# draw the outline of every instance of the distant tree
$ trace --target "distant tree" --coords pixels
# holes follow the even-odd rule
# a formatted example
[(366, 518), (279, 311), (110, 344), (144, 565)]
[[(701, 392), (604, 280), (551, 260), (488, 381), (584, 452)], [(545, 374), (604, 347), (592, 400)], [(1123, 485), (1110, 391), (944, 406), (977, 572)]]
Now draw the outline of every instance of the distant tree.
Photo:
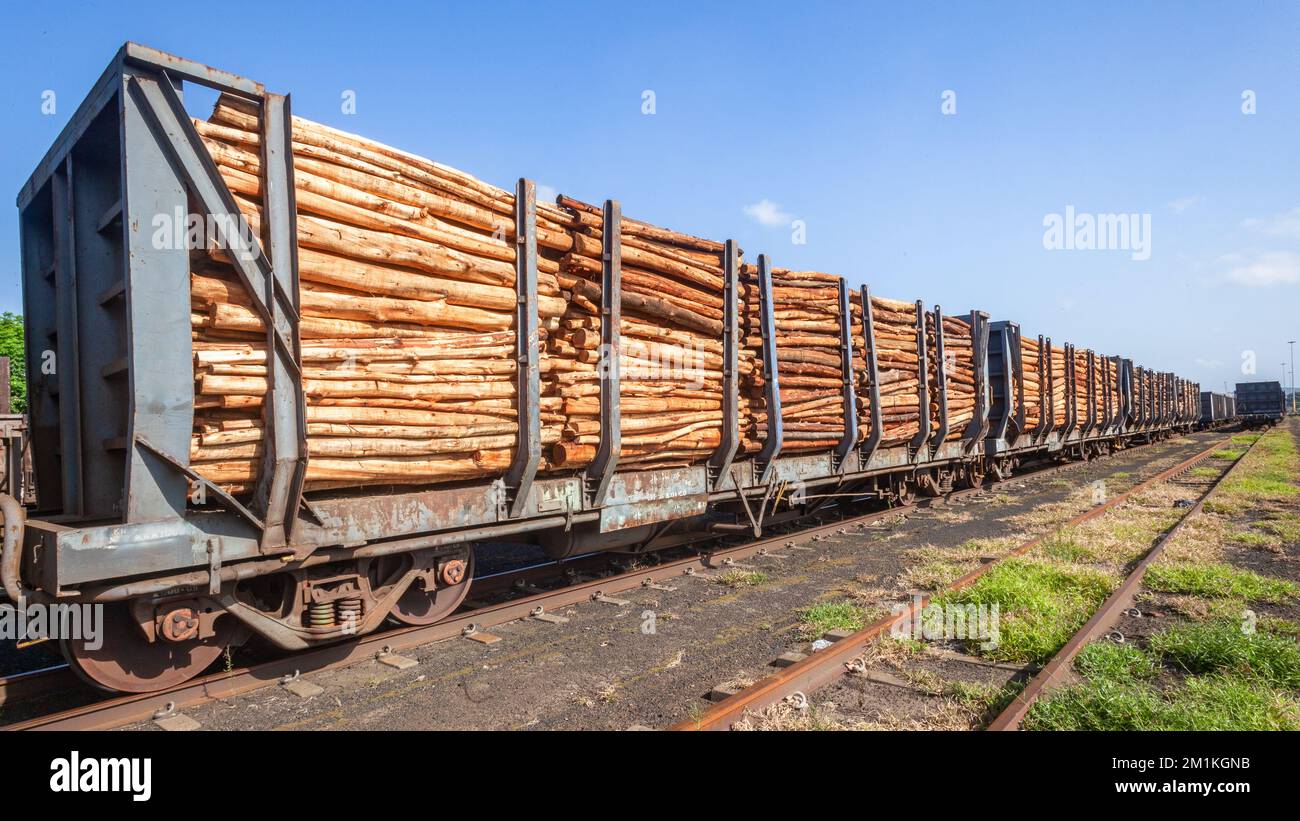
[(10, 384), (12, 413), (25, 413), (27, 409), (27, 394), (25, 360), (24, 331), (23, 316), (4, 311), (0, 316), (0, 355), (10, 358)]

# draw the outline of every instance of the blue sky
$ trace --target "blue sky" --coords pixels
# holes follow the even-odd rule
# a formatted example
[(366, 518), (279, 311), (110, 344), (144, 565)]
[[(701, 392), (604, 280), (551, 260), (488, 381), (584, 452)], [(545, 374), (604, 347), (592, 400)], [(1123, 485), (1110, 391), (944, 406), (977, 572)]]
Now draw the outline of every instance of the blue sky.
[[(1036, 332), (1183, 374), (1215, 388), (1238, 380), (1243, 351), (1255, 351), (1260, 378), (1279, 378), (1289, 339), (1300, 337), (1300, 7), (1294, 3), (886, 4), (554, 3), (244, 3), (227, 0), (190, 10), (172, 3), (5, 4), (0, 185), (13, 196), (122, 41), (133, 40), (235, 72), (293, 95), (295, 113), (406, 148), (505, 186), (521, 175), (583, 199), (619, 198), (627, 215), (717, 239), (735, 237), (751, 259), (766, 251), (778, 265), (836, 272), (883, 295), (942, 304), (950, 313), (977, 307)], [(1069, 206), (1084, 214), (1150, 214), (1150, 259), (1138, 262), (1128, 250), (1046, 250), (1043, 220)], [(0, 207), (0, 309), (19, 310), (17, 212)], [(41, 114), (42, 92), (56, 92), (56, 114)], [(341, 113), (343, 91), (356, 92), (356, 114)], [(806, 225), (806, 244), (791, 243), (793, 219)], [(955, 92), (956, 114), (940, 111), (946, 90)], [(642, 114), (644, 91), (654, 91), (655, 114)], [(1255, 114), (1242, 113), (1245, 90), (1254, 92)]]

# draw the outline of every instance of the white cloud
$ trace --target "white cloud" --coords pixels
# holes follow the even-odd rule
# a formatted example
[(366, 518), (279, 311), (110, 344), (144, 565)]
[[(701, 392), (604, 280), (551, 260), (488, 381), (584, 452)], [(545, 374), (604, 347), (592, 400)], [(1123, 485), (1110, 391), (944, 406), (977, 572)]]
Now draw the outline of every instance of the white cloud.
[(746, 216), (767, 227), (788, 226), (793, 219), (792, 215), (782, 210), (778, 204), (765, 198), (755, 203), (744, 206), (743, 210)]
[(558, 191), (554, 188), (550, 186), (542, 184), (536, 184), (536, 200), (539, 202), (545, 202), (550, 204), (554, 204), (558, 195)]
[(1180, 213), (1197, 204), (1204, 202), (1205, 198), (1199, 195), (1192, 195), (1173, 200), (1168, 205), (1173, 211)]
[(1285, 212), (1265, 218), (1255, 218), (1244, 220), (1243, 226), (1271, 236), (1300, 238), (1300, 206)]
[(1300, 254), (1288, 251), (1268, 252), (1226, 255), (1218, 259), (1219, 264), (1229, 267), (1224, 276), (1229, 281), (1248, 287), (1266, 287), (1300, 283)]
[(1216, 359), (1195, 358), (1194, 363), (1199, 366), (1205, 368), (1216, 368), (1222, 365), (1221, 361)]

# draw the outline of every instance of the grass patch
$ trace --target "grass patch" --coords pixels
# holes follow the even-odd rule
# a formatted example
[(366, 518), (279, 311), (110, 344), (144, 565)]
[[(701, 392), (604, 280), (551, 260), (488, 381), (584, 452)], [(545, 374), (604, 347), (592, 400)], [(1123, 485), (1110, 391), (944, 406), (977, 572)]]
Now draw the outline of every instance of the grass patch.
[(1125, 471), (1117, 472), (1111, 474), (1110, 478), (1115, 479), (1124, 479), (1129, 478), (1131, 474)]
[(1222, 460), (1236, 460), (1245, 454), (1245, 450), (1239, 449), (1228, 449), (1215, 450), (1212, 454), (1212, 458)]
[(1033, 730), (1181, 731), (1241, 730), (1293, 730), (1300, 726), (1300, 704), (1290, 695), (1278, 692), (1256, 682), (1228, 676), (1213, 675), (1188, 678), (1184, 686), (1162, 693), (1149, 686), (1105, 679), (1064, 689), (1050, 698), (1036, 703), (1029, 712), (1024, 723), (1025, 728)]
[(1095, 558), (1094, 552), (1074, 538), (1061, 532), (1048, 537), (1040, 544), (1036, 550), (1043, 555), (1057, 560), (1069, 563), (1077, 563)]
[(1281, 512), (1275, 512), (1269, 514), (1266, 520), (1256, 523), (1256, 526), (1286, 542), (1300, 542), (1300, 517), (1293, 514)]
[(758, 586), (763, 584), (770, 580), (770, 575), (762, 571), (746, 571), (739, 569), (732, 569), (715, 578), (717, 582), (725, 586), (734, 588)]
[(848, 601), (819, 603), (802, 609), (798, 612), (801, 634), (807, 639), (816, 639), (831, 630), (841, 629), (856, 630), (861, 629), (864, 624), (864, 613), (858, 606)]
[(930, 560), (908, 568), (901, 575), (900, 581), (907, 587), (918, 590), (934, 590), (946, 586), (962, 576), (967, 570), (968, 566), (947, 560)]
[(986, 650), (973, 641), (967, 649), (998, 660), (1027, 662), (1048, 659), (1084, 623), (1110, 592), (1112, 583), (1109, 577), (1094, 570), (1073, 566), (1060, 567), (1035, 559), (1013, 558), (1000, 563), (969, 587), (937, 596), (934, 601), (941, 605), (997, 605), (1000, 614), (999, 639), (995, 647)]
[(1180, 625), (1153, 635), (1149, 641), (1150, 650), (1180, 668), (1194, 674), (1230, 673), (1242, 678), (1257, 679), (1273, 687), (1300, 691), (1300, 645), (1288, 637), (1260, 631), (1247, 632), (1240, 624), (1229, 620), (1209, 623)]
[(1261, 617), (1257, 623), (1257, 629), (1261, 631), (1276, 635), (1289, 637), (1293, 640), (1300, 640), (1300, 622), (1294, 620), (1277, 617)]
[(1118, 644), (1108, 641), (1091, 642), (1080, 652), (1075, 661), (1076, 669), (1090, 680), (1105, 680), (1117, 682), (1134, 682), (1152, 679), (1160, 672), (1160, 665), (1158, 659), (1131, 644)]
[[(1085, 647), (1076, 660), (1076, 667), (1088, 680), (1063, 689), (1033, 705), (1024, 723), (1025, 729), (1137, 731), (1166, 730), (1283, 730), (1300, 728), (1300, 704), (1293, 695), (1271, 686), (1275, 680), (1291, 676), (1288, 658), (1294, 657), (1296, 649), (1284, 650), (1276, 637), (1247, 636), (1232, 622), (1212, 626), (1194, 625), (1165, 631), (1158, 647), (1148, 651), (1132, 646), (1097, 641)], [(1149, 682), (1159, 673), (1161, 656), (1176, 662), (1194, 660), (1187, 652), (1198, 653), (1189, 671), (1204, 674), (1191, 676), (1180, 686), (1158, 689)], [(1202, 646), (1219, 648), (1208, 656), (1191, 648)], [(1264, 666), (1280, 672), (1269, 677), (1256, 674)], [(1243, 665), (1254, 665), (1247, 676), (1239, 675)]]
[(1220, 471), (1214, 468), (1204, 467), (1197, 467), (1189, 471), (1189, 475), (1194, 478), (1213, 478), (1219, 475)]
[(1276, 538), (1267, 534), (1249, 531), (1234, 533), (1230, 538), (1230, 542), (1254, 549), (1261, 549), (1275, 552), (1280, 549)]
[(1165, 593), (1188, 594), (1216, 598), (1234, 598), (1272, 603), (1280, 603), (1297, 595), (1300, 590), (1294, 582), (1267, 577), (1223, 563), (1205, 562), (1182, 562), (1170, 564), (1158, 563), (1149, 567), (1142, 582), (1147, 588)]

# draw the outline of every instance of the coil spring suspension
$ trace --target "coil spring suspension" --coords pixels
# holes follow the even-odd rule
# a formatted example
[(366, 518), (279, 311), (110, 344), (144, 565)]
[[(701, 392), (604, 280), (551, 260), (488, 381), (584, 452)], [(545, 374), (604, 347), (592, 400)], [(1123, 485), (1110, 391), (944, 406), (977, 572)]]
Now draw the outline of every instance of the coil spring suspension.
[(330, 627), (335, 625), (335, 608), (334, 603), (328, 602), (321, 603), (317, 602), (313, 602), (308, 606), (307, 619), (307, 625), (310, 627)]
[(335, 604), (337, 621), (339, 625), (356, 627), (360, 622), (362, 614), (362, 602), (360, 598), (348, 598), (339, 600)]

